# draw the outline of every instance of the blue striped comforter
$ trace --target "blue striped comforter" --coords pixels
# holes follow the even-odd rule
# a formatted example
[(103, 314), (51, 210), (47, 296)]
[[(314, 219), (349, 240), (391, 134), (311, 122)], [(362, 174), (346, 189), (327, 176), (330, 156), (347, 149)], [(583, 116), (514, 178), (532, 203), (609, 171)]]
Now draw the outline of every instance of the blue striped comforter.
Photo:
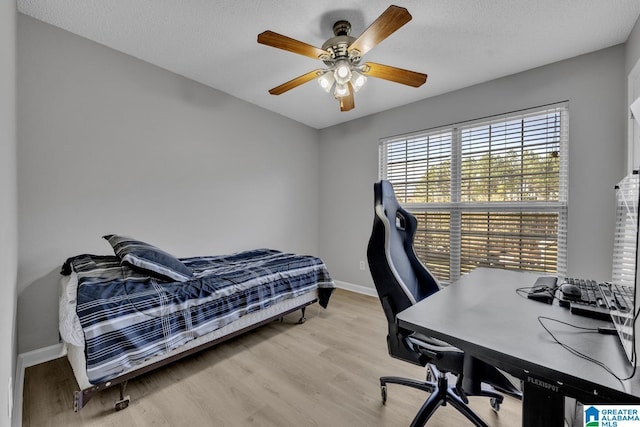
[(325, 308), (334, 285), (323, 262), (316, 257), (295, 255), (267, 249), (261, 249), (224, 256), (198, 257), (181, 259), (194, 273), (194, 279), (187, 282), (162, 282), (121, 264), (116, 256), (81, 255), (68, 259), (63, 268), (63, 274), (69, 274), (72, 268), (78, 276), (77, 312), (85, 337), (85, 349), (88, 379), (93, 384), (104, 382), (148, 359), (181, 346), (197, 337), (222, 327), (248, 313), (262, 309), (282, 300), (299, 296), (318, 287), (320, 304)]

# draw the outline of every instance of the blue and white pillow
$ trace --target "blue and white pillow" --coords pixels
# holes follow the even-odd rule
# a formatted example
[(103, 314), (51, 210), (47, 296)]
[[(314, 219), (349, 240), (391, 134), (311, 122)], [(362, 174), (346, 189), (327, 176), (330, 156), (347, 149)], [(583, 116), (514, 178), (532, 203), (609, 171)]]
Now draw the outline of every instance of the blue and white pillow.
[(102, 237), (109, 242), (120, 262), (130, 265), (135, 268), (142, 270), (146, 273), (165, 280), (183, 282), (192, 279), (193, 272), (184, 264), (180, 260), (168, 253), (154, 246), (144, 242), (127, 237), (115, 235), (106, 235)]

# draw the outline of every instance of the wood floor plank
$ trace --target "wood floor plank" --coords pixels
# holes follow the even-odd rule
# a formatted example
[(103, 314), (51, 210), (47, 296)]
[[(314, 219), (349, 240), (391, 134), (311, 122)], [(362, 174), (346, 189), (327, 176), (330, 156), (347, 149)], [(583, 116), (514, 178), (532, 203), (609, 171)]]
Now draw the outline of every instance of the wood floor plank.
[[(115, 427), (178, 426), (319, 426), (407, 426), (428, 395), (424, 392), (389, 384), (387, 405), (381, 404), (379, 376), (388, 375), (424, 378), (425, 369), (392, 358), (388, 355), (386, 345), (386, 323), (378, 299), (337, 289), (326, 311), (314, 305), (307, 310), (307, 323), (296, 325), (300, 313), (289, 314), (282, 323), (274, 322), (217, 346), (130, 381), (126, 392), (131, 396), (131, 405), (126, 409), (115, 413), (112, 403), (120, 397), (117, 387), (99, 393), (78, 413), (73, 412), (72, 393), (78, 388), (67, 360), (63, 358), (28, 368), (25, 373), (23, 405), (23, 426)], [(519, 401), (507, 397), (498, 415), (493, 412), (487, 398), (471, 397), (471, 405), (487, 423), (493, 426), (508, 427), (521, 425), (521, 406)], [(428, 425), (436, 427), (471, 425), (448, 405), (438, 409)]]

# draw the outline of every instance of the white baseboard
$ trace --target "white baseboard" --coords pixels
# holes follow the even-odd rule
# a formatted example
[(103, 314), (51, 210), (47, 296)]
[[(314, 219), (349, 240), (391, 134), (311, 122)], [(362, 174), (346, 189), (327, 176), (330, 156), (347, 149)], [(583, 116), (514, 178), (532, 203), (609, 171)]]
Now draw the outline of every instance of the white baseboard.
[(365, 286), (354, 284), (347, 282), (340, 281), (334, 280), (336, 287), (354, 292), (374, 297), (378, 297), (377, 291), (375, 289)]
[(12, 427), (22, 427), (22, 411), (24, 384), (24, 376), (26, 368), (50, 361), (62, 357), (66, 354), (66, 347), (61, 343), (55, 345), (19, 354), (16, 361), (16, 368), (14, 388)]
[(34, 366), (38, 364), (43, 363), (62, 357), (66, 355), (66, 348), (62, 342), (54, 345), (47, 347), (19, 354), (18, 357), (18, 363), (22, 362), (23, 368)]

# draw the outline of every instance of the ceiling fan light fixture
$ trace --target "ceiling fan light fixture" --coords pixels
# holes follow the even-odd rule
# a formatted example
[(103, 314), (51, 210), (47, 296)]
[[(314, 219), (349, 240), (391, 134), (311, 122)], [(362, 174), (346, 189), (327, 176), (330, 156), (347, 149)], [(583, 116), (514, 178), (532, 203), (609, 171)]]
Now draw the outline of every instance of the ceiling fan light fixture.
[(352, 74), (351, 65), (348, 60), (342, 59), (336, 62), (334, 73), (334, 77), (337, 83), (344, 85), (350, 81)]
[(367, 80), (367, 77), (358, 71), (354, 69), (353, 71), (352, 69), (352, 75), (350, 80), (353, 88), (354, 92), (358, 92), (365, 84)]
[(334, 93), (334, 97), (337, 98), (341, 98), (349, 95), (349, 88), (347, 84), (346, 83), (344, 84), (336, 83)]
[(317, 80), (320, 86), (323, 90), (328, 93), (330, 92), (335, 81), (334, 74), (330, 72), (326, 72), (320, 76)]

